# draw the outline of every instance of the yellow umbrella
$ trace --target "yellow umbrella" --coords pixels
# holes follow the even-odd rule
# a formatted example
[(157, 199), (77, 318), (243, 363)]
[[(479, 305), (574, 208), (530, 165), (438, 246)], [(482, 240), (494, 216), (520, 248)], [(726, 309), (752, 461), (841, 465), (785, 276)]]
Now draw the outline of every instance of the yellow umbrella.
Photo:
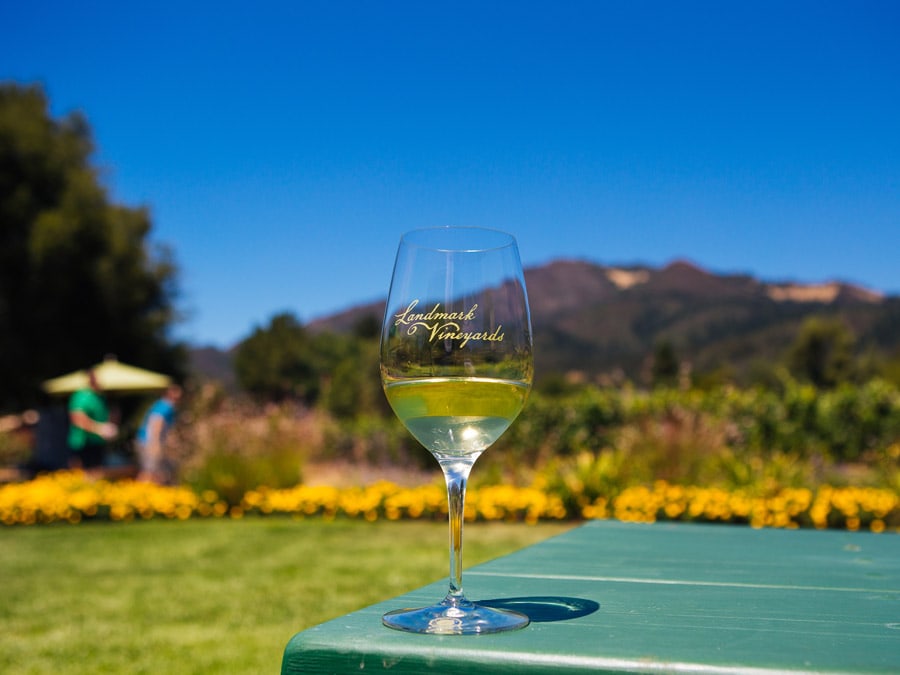
[(126, 393), (146, 393), (162, 391), (171, 384), (172, 380), (169, 376), (122, 363), (114, 358), (108, 358), (90, 369), (79, 370), (44, 382), (43, 387), (47, 393), (60, 395), (72, 393), (89, 385), (88, 371), (93, 370), (100, 386), (104, 391)]

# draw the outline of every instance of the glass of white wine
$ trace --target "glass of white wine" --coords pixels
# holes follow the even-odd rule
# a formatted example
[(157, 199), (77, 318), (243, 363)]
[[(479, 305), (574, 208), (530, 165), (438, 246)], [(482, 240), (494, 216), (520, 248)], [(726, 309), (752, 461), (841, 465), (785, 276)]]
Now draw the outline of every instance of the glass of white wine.
[(466, 599), (462, 586), (462, 553), (465, 492), (469, 473), (477, 458), (503, 434), (524, 407), (533, 379), (533, 354), (530, 316), (522, 266), (515, 237), (503, 232), (483, 228), (443, 227), (411, 231), (401, 237), (382, 328), (381, 351), (381, 377), (388, 402), (404, 426), (437, 460), (443, 470), (448, 492), (450, 543), (449, 592), (443, 600), (433, 606), (392, 611), (383, 616), (384, 625), (409, 632), (439, 634), (482, 634), (522, 628), (530, 622), (527, 615), (478, 605)]

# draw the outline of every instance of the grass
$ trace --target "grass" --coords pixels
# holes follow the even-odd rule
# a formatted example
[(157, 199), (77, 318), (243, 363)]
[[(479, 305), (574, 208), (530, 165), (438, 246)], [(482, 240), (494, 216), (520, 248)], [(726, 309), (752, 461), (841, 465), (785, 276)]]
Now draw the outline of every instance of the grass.
[[(0, 578), (3, 600), (0, 606), (0, 672), (35, 673), (278, 673), (284, 646), (295, 632), (434, 581), (447, 573), (447, 533), (445, 523), (295, 520), (275, 518), (176, 522), (159, 520), (121, 524), (103, 523), (0, 529)], [(479, 523), (466, 525), (466, 567), (513, 551), (567, 529), (571, 525)]]

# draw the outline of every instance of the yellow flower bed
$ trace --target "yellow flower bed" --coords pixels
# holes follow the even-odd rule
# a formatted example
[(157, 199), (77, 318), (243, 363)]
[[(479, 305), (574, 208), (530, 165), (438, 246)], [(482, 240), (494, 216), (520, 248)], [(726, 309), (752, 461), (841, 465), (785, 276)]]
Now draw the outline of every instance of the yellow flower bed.
[[(396, 520), (407, 518), (443, 518), (448, 514), (446, 488), (437, 484), (408, 488), (382, 481), (369, 486), (339, 489), (331, 487), (312, 487), (301, 485), (292, 488), (276, 490), (262, 488), (247, 493), (242, 501), (242, 510), (266, 513), (281, 513), (298, 515), (320, 515), (330, 518), (340, 515), (348, 517), (361, 517), (371, 521), (381, 518)], [(494, 486), (468, 491), (464, 514), (468, 520), (505, 520), (533, 522), (544, 519), (564, 519), (567, 515), (561, 500), (533, 488), (519, 488), (504, 486)]]
[(806, 488), (783, 488), (770, 495), (754, 495), (740, 491), (733, 492), (717, 488), (685, 487), (658, 481), (652, 487), (640, 486), (625, 489), (613, 500), (599, 498), (584, 507), (581, 515), (585, 518), (613, 518), (624, 521), (653, 522), (660, 520), (681, 520), (748, 523), (754, 527), (796, 528), (800, 527), (860, 529), (864, 527), (874, 532), (900, 531), (900, 496), (889, 490), (870, 488), (823, 486), (814, 491)]
[[(180, 520), (195, 517), (241, 517), (247, 514), (361, 518), (371, 521), (447, 517), (447, 501), (444, 486), (437, 484), (408, 488), (384, 481), (363, 487), (342, 488), (300, 485), (285, 489), (260, 488), (247, 492), (239, 504), (230, 506), (211, 490), (198, 494), (186, 487), (164, 487), (140, 482), (93, 480), (81, 472), (60, 472), (0, 487), (0, 522), (9, 526), (59, 522), (77, 523), (84, 519), (104, 519), (122, 521), (160, 517)], [(900, 531), (900, 498), (894, 491), (865, 488), (823, 486), (816, 490), (785, 488), (764, 496), (720, 489), (673, 485), (660, 481), (650, 486), (629, 487), (613, 498), (598, 498), (575, 513), (568, 513), (560, 497), (536, 487), (489, 486), (469, 490), (466, 503), (467, 520), (536, 522), (542, 520), (613, 518), (625, 521), (651, 522), (661, 520), (713, 521), (747, 523), (755, 527), (795, 528), (799, 527), (868, 529), (874, 532)]]
[(142, 482), (91, 480), (84, 473), (63, 471), (39, 477), (29, 482), (8, 484), (0, 487), (0, 522), (8, 525), (48, 523), (64, 521), (76, 523), (85, 518), (105, 518), (118, 521), (158, 517), (186, 519), (196, 515), (223, 515), (228, 507), (213, 493), (198, 495), (188, 487), (162, 487)]

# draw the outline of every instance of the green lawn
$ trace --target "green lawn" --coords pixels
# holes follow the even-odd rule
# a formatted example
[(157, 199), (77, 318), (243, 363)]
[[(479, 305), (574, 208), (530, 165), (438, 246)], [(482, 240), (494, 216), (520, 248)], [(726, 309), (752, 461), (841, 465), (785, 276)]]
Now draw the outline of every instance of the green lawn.
[[(447, 526), (441, 523), (334, 521), (267, 518), (236, 520), (151, 521), (126, 524), (90, 523), (71, 525), (0, 528), (0, 673), (212, 673), (278, 673), (284, 644), (297, 631), (442, 578), (447, 572)], [(503, 555), (567, 529), (570, 525), (476, 524), (466, 526), (465, 566)]]

